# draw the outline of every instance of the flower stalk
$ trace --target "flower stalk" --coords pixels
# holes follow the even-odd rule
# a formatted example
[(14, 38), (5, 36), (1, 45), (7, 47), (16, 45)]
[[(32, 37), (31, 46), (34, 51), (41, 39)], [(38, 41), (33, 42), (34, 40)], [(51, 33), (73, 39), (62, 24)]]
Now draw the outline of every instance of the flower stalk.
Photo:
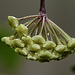
[(39, 14), (43, 16), (44, 15), (46, 15), (45, 3), (45, 0), (40, 0), (40, 13)]

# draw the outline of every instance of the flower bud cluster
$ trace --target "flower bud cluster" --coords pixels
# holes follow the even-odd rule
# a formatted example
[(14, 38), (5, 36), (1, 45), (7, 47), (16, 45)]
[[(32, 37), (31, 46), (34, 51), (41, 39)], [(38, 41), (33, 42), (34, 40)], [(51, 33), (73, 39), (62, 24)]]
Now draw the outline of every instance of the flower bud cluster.
[(34, 60), (42, 62), (49, 62), (51, 60), (58, 60), (62, 59), (66, 57), (72, 53), (74, 53), (75, 51), (75, 38), (72, 38), (68, 41), (69, 42), (65, 44), (61, 43), (58, 44), (51, 40), (45, 40), (45, 38), (43, 36), (39, 35), (32, 36), (32, 37), (28, 35), (28, 28), (23, 24), (21, 24), (19, 25), (17, 18), (13, 17), (14, 16), (9, 16), (8, 18), (10, 26), (12, 27), (12, 30), (13, 28), (16, 32), (13, 36), (7, 37), (3, 37), (2, 40), (4, 42), (12, 48), (15, 48), (15, 52), (19, 53), (21, 55), (25, 56), (26, 59)]

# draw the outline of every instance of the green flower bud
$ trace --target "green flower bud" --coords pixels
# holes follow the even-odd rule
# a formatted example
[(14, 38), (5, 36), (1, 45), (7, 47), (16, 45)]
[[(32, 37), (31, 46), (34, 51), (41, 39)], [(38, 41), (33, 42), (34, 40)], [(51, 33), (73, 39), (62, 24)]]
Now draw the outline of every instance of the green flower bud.
[(15, 39), (15, 36), (13, 35), (9, 37), (11, 41), (12, 40)]
[(15, 47), (24, 47), (26, 45), (19, 39), (15, 39), (13, 40), (14, 46)]
[(46, 43), (45, 42), (45, 40), (42, 36), (38, 35), (37, 36), (33, 36), (32, 39), (35, 43), (40, 44)]
[(51, 41), (48, 41), (42, 46), (46, 49), (50, 49), (55, 47), (57, 45), (55, 43)]
[(16, 52), (20, 54), (21, 55), (25, 56), (29, 53), (28, 52), (25, 48), (16, 48), (15, 51)]
[(11, 29), (15, 29), (18, 25), (19, 24), (17, 18), (16, 18), (12, 16), (8, 16), (8, 21), (9, 25), (13, 28)]
[(58, 52), (63, 52), (67, 51), (67, 46), (63, 45), (59, 45), (54, 49)]
[(28, 32), (28, 29), (25, 25), (21, 24), (16, 28), (16, 30), (19, 36), (27, 36)]
[(9, 37), (4, 37), (1, 39), (4, 43), (5, 42), (10, 39), (9, 38)]
[(73, 39), (68, 43), (68, 47), (75, 48), (75, 38), (71, 38)]
[(59, 59), (60, 58), (60, 54), (56, 52), (53, 52), (51, 58), (52, 59)]
[(37, 60), (38, 57), (36, 55), (32, 54), (28, 54), (27, 59), (32, 60)]
[(9, 37), (2, 37), (4, 38), (0, 39), (8, 45), (12, 47), (13, 47), (13, 41), (9, 39), (11, 38)]
[(40, 50), (41, 49), (39, 45), (37, 44), (31, 44), (33, 45), (29, 45), (27, 49), (28, 51), (35, 52)]
[(51, 56), (51, 52), (47, 51), (40, 51), (38, 54), (39, 57), (42, 58), (50, 58)]
[(22, 37), (23, 42), (26, 44), (33, 44), (32, 38), (29, 36), (25, 37)]

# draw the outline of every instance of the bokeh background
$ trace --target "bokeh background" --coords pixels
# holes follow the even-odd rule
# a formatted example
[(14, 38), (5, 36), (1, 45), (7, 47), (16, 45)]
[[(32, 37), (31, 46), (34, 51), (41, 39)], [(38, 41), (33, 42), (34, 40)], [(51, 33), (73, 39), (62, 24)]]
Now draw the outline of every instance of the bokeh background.
[[(62, 60), (58, 61), (52, 61), (48, 63), (46, 62), (47, 63), (42, 63), (34, 61), (27, 60), (23, 57), (14, 52), (14, 50), (9, 47), (2, 42), (1, 43), (1, 39), (0, 41), (0, 75), (75, 75), (75, 54), (73, 54), (66, 58)], [(8, 24), (8, 22), (7, 18), (9, 15), (19, 17), (21, 17), (29, 15), (38, 14), (39, 10), (40, 2), (40, 0), (0, 0), (0, 40), (3, 36), (8, 36), (13, 34), (13, 32), (11, 28)], [(48, 17), (53, 21), (59, 26), (72, 37), (75, 37), (75, 0), (46, 0), (46, 8)]]

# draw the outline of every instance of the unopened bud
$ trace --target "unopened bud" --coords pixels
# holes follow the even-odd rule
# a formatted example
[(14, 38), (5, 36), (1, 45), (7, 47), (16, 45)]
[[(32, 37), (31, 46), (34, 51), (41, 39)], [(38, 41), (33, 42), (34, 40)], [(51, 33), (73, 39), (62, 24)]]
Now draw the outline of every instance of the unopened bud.
[(51, 58), (52, 59), (59, 59), (60, 55), (59, 53), (55, 52), (53, 52)]
[(28, 51), (35, 52), (40, 50), (41, 49), (39, 45), (37, 44), (33, 44), (28, 46)]
[(57, 45), (55, 43), (51, 41), (48, 41), (42, 46), (46, 49), (50, 49), (55, 47)]
[(15, 47), (24, 47), (26, 45), (19, 39), (15, 39), (13, 40), (14, 46)]
[(45, 42), (45, 40), (42, 36), (38, 35), (37, 36), (33, 36), (32, 39), (35, 43), (40, 44), (46, 43)]
[(38, 54), (39, 57), (42, 58), (50, 58), (51, 56), (51, 52), (47, 51), (40, 51)]
[(15, 51), (16, 52), (20, 54), (21, 55), (25, 56), (29, 53), (28, 52), (25, 48), (16, 48)]
[(8, 16), (8, 21), (9, 25), (13, 28), (11, 29), (15, 29), (18, 25), (19, 24), (17, 19), (16, 18), (12, 16)]
[(0, 39), (8, 45), (12, 47), (13, 47), (13, 41), (9, 39), (11, 38), (7, 37), (2, 37), (4, 38)]
[(32, 38), (29, 36), (25, 37), (22, 37), (23, 42), (26, 44), (33, 44)]
[(73, 39), (68, 43), (68, 47), (75, 48), (75, 38), (71, 38)]
[(27, 59), (32, 60), (37, 60), (38, 57), (36, 55), (32, 54), (28, 54)]
[(21, 24), (20, 24), (16, 29), (17, 32), (20, 37), (23, 36), (27, 36), (28, 32), (28, 29), (25, 25)]
[(67, 51), (67, 46), (63, 45), (59, 45), (54, 49), (58, 52), (63, 52)]

